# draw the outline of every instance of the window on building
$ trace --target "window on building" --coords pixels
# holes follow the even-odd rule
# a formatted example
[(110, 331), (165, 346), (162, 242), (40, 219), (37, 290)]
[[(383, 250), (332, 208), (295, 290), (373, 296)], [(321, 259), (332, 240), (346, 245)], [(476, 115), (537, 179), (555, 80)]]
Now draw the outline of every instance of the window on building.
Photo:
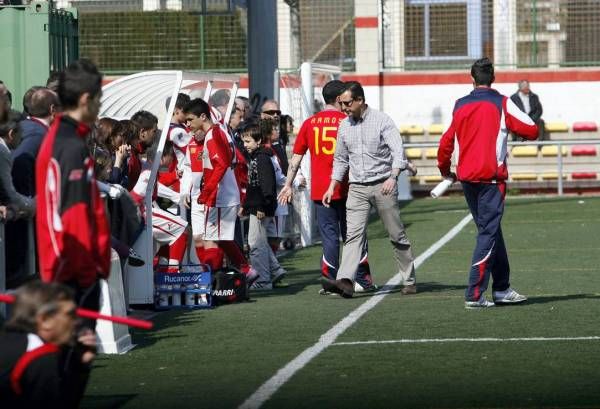
[(461, 56), (468, 55), (467, 28), (467, 4), (441, 4), (439, 5), (432, 5), (429, 7), (430, 31), (430, 56)]
[(405, 0), (404, 18), (405, 28), (405, 56), (407, 61), (440, 60), (447, 60), (471, 58), (480, 58), (482, 49), (482, 17), (480, 0)]
[(408, 57), (419, 57), (425, 55), (425, 27), (424, 23), (425, 7), (421, 5), (419, 6), (412, 6), (408, 5), (405, 10), (405, 55)]

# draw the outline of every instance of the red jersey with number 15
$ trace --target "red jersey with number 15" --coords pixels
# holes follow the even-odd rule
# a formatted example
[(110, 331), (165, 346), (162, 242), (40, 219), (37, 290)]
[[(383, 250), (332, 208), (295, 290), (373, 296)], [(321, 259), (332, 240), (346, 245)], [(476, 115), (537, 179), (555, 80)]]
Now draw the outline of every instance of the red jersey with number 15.
[[(332, 171), (334, 154), (336, 147), (336, 143), (338, 127), (341, 121), (348, 117), (344, 114), (334, 109), (327, 109), (308, 118), (302, 125), (295, 142), (293, 150), (294, 154), (304, 155), (308, 150), (311, 155), (311, 196), (312, 200), (321, 200), (327, 189), (330, 183)], [(334, 191), (333, 200), (347, 197), (348, 187), (347, 178), (343, 183), (339, 184)]]

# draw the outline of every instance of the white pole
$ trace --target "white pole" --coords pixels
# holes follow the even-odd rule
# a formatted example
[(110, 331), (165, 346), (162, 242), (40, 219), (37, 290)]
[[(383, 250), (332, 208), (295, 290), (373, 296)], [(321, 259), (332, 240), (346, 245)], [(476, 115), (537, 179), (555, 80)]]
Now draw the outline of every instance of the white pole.
[(273, 99), (277, 101), (279, 104), (279, 106), (281, 106), (280, 99), (280, 73), (279, 69), (275, 69), (274, 72), (274, 76), (273, 81), (274, 79), (273, 88)]
[(207, 86), (205, 92), (205, 94), (203, 98), (205, 102), (209, 102), (208, 101), (211, 95), (212, 89), (212, 85), (213, 87), (212, 81), (208, 81)]
[[(311, 198), (311, 190), (310, 157), (309, 151), (307, 152), (301, 163), (301, 170), (306, 179), (306, 188), (298, 195), (300, 203), (299, 211), (300, 217), (300, 237), (302, 246), (305, 247), (312, 244), (312, 231), (314, 223), (314, 207)], [(302, 122), (313, 114), (314, 100), (314, 96), (312, 76), (312, 64), (309, 62), (303, 62), (300, 68), (301, 81), (302, 111)]]
[(557, 165), (558, 173), (558, 179), (557, 184), (558, 194), (559, 196), (563, 196), (563, 157), (562, 150), (563, 146), (560, 142), (558, 145)]
[(230, 91), (230, 97), (228, 102), (227, 109), (226, 114), (225, 112), (224, 122), (223, 122), (225, 126), (229, 126), (228, 125), (237, 94), (238, 88), (239, 86), (237, 82), (235, 82), (232, 87)]
[(313, 107), (314, 105), (314, 97), (312, 75), (312, 64), (309, 62), (305, 62), (301, 64), (300, 70), (302, 89), (302, 120), (304, 121), (314, 113)]

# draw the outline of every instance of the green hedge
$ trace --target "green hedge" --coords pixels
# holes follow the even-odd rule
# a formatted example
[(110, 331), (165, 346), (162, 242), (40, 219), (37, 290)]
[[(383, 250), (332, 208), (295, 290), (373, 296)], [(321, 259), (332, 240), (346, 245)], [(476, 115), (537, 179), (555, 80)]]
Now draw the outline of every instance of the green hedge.
[(246, 35), (243, 29), (239, 13), (229, 16), (200, 16), (178, 11), (159, 11), (155, 12), (119, 12), (81, 13), (79, 17), (80, 41), (80, 56), (92, 59), (104, 72), (126, 72), (157, 69), (176, 69), (197, 70), (224, 69), (222, 70), (241, 69), (246, 68)]

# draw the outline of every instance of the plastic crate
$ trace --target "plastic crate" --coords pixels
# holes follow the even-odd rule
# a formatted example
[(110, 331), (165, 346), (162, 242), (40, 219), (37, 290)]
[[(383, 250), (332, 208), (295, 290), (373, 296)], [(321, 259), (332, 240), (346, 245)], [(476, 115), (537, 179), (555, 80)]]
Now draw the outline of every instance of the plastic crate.
[(157, 310), (182, 309), (197, 309), (212, 308), (212, 276), (209, 265), (182, 265), (179, 273), (168, 273), (159, 271), (155, 272), (154, 279), (154, 305)]

